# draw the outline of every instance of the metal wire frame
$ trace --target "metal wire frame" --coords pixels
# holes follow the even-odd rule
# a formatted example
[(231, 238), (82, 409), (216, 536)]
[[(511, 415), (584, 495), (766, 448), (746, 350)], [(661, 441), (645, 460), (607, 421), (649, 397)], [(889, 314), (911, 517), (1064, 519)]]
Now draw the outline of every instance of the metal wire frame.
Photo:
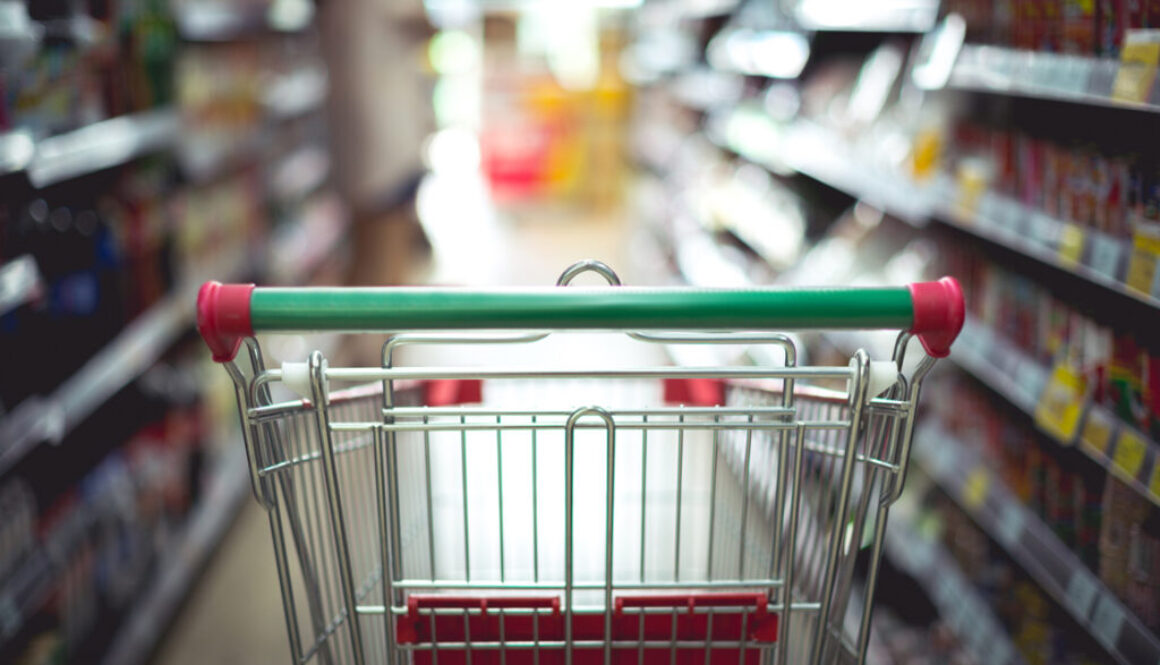
[[(280, 370), (265, 368), (257, 342), (247, 340), (250, 373), (228, 364), (242, 412), (253, 493), (268, 512), (293, 659), (302, 663), (435, 662), (457, 652), (470, 659), (531, 653), (533, 663), (563, 648), (568, 663), (576, 650), (600, 649), (605, 663), (626, 650), (635, 650), (640, 663), (666, 650), (672, 662), (687, 649), (703, 650), (705, 662), (723, 662), (722, 653), (739, 662), (826, 662), (864, 659), (886, 513), (905, 476), (919, 386), (929, 363), (882, 398), (866, 399), (868, 359), (860, 352), (851, 367), (797, 367), (795, 347), (781, 335), (629, 334), (640, 341), (659, 343), (769, 343), (786, 349), (784, 368), (650, 368), (589, 371), (394, 367), (394, 352), (404, 344), (533, 343), (548, 336), (544, 332), (515, 335), (397, 335), (385, 346), (382, 368), (329, 368), (320, 353), (310, 357), (310, 399), (272, 402), (270, 385), (282, 379)], [(615, 405), (538, 409), (422, 405), (419, 380), (466, 377), (497, 383), (520, 381), (574, 381), (583, 377), (628, 384), (671, 378), (724, 378), (732, 381), (727, 407), (622, 407)], [(779, 613), (781, 637), (776, 646), (748, 639), (745, 611), (737, 637), (714, 636), (713, 622), (723, 609), (694, 608), (709, 624), (702, 640), (683, 639), (675, 629), (664, 636), (614, 637), (614, 592), (734, 591), (739, 589), (765, 592), (765, 611)], [(576, 577), (574, 531), (576, 438), (604, 433), (604, 446), (602, 580)], [(505, 435), (530, 437), (532, 561), (529, 580), (513, 573), (503, 520), (512, 510), (504, 508)], [(423, 593), (531, 593), (543, 599), (563, 593), (563, 635), (545, 638), (538, 628), (548, 609), (512, 607), (498, 610), (498, 636), (470, 636), (470, 626), (485, 614), (485, 608), (413, 608), (407, 603)], [(675, 446), (671, 568), (649, 575), (645, 556), (658, 548), (645, 534), (657, 521), (649, 488), (657, 486), (648, 461)], [(563, 567), (553, 575), (544, 550), (545, 497), (539, 477), (551, 432), (563, 436)], [(613, 489), (624, 485), (622, 457), (639, 436), (639, 510), (628, 519), (639, 524), (635, 574), (616, 575), (617, 520), (625, 522)], [(870, 567), (858, 634), (844, 634), (840, 626), (848, 608), (854, 563), (852, 540), (863, 528), (872, 497), (878, 497)], [(448, 548), (438, 535), (444, 501), (432, 481), (455, 470), (431, 451), (446, 436), (458, 436), (460, 541)], [(471, 560), (487, 556), (480, 543), (475, 487), (495, 486), (499, 565), (481, 571)], [(495, 435), (495, 481), (469, 480), (469, 452), (478, 437)], [(400, 642), (395, 627), (408, 614), (430, 623), (429, 640)], [(847, 393), (825, 394), (795, 385), (800, 379), (847, 379)], [(440, 618), (461, 617), (464, 631), (460, 641), (437, 639)], [(604, 628), (598, 637), (572, 635), (573, 619), (600, 618)], [(534, 632), (528, 640), (513, 636), (507, 621), (530, 615)], [(330, 381), (377, 381), (378, 388), (330, 392)], [(652, 615), (678, 616), (671, 608), (626, 610), (643, 624)], [(447, 553), (462, 547), (462, 567), (445, 576)], [(693, 541), (705, 546), (691, 552), (681, 544)], [(900, 367), (905, 335), (895, 354)]]

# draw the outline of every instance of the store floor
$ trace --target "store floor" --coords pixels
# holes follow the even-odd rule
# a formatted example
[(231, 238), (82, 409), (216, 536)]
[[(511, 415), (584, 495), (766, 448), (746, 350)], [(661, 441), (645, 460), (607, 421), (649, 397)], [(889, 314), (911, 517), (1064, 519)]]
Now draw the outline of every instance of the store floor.
[[(517, 211), (495, 212), (478, 180), (467, 176), (442, 176), (429, 179), (419, 197), (425, 228), (434, 248), (431, 260), (413, 265), (414, 281), (440, 284), (551, 285), (566, 266), (579, 259), (599, 258), (620, 269), (624, 280), (638, 283), (652, 281), (639, 278), (633, 268), (642, 262), (641, 247), (621, 210), (598, 213), (564, 206), (526, 207)], [(153, 662), (165, 665), (282, 663), (290, 660), (268, 524), (261, 508), (248, 498), (234, 527), (230, 530), (156, 652)]]

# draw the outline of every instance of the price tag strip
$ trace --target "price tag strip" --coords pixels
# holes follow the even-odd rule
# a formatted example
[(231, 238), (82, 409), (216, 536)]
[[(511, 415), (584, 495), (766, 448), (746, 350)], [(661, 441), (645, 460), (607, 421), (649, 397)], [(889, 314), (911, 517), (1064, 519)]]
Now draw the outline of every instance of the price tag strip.
[(1134, 232), (1131, 253), (1127, 273), (1125, 277), (1125, 284), (1130, 289), (1144, 295), (1155, 295), (1154, 285), (1157, 274), (1157, 261), (1160, 256), (1160, 225), (1153, 223), (1138, 221)]
[(1069, 445), (1074, 441), (1079, 430), (1080, 419), (1083, 412), (1086, 382), (1081, 374), (1065, 362), (1060, 362), (1053, 370), (1045, 388), (1039, 398), (1039, 402), (1035, 409), (1034, 418), (1037, 425), (1045, 432), (1063, 444)]

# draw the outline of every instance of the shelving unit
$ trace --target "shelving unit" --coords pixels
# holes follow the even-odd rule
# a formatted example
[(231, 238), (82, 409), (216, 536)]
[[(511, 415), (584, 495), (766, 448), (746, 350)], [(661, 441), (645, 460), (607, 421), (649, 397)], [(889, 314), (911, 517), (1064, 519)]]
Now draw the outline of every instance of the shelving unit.
[(1160, 112), (1160, 90), (1153, 80), (1150, 98), (1142, 103), (1118, 99), (1113, 93), (1113, 86), (1122, 65), (1118, 60), (1063, 54), (1034, 52), (994, 46), (964, 44), (953, 67), (947, 87), (995, 94), (1020, 96), (1115, 108), (1154, 112)]
[[(71, 430), (122, 388), (154, 364), (193, 323), (194, 311), (193, 305), (200, 281), (179, 287), (139, 317), (50, 395), (45, 397), (34, 396), (17, 406), (0, 421), (0, 475), (4, 474), (33, 449), (44, 442), (57, 443)], [(246, 262), (240, 258), (234, 258), (228, 268), (224, 264), (220, 275), (240, 275)]]
[(970, 455), (962, 444), (936, 426), (926, 427), (916, 434), (915, 458), (952, 499), (1022, 567), (1107, 650), (1119, 664), (1160, 662), (1160, 639), (1145, 627), (1054, 534), (979, 460)]
[(147, 661), (159, 636), (177, 612), (219, 542), (232, 523), (243, 501), (248, 498), (249, 481), (241, 441), (227, 447), (209, 486), (178, 537), (159, 557), (166, 564), (149, 587), (143, 592), (130, 619), (118, 632), (102, 661), (108, 665), (139, 665)]
[(885, 211), (914, 225), (923, 225), (929, 218), (936, 193), (933, 189), (920, 187), (900, 175), (890, 173), (887, 166), (873, 164), (873, 157), (856, 150), (830, 130), (808, 121), (798, 121), (781, 127), (760, 109), (742, 108), (709, 120), (706, 135), (722, 148), (779, 174), (800, 173)]
[[(1160, 507), (1160, 444), (1118, 420), (1114, 415), (1097, 405), (1086, 403), (1080, 407), (1080, 415), (1071, 437), (1061, 437), (1053, 432), (1044, 432), (1063, 446), (1074, 445), (1117, 477)], [(1004, 340), (994, 335), (984, 327), (968, 320), (951, 356), (952, 360), (1025, 413), (1034, 418), (1043, 394), (1049, 383), (1051, 370), (1025, 355)]]
[(805, 29), (816, 31), (911, 33), (925, 33), (934, 26), (938, 11), (938, 3), (927, 0), (885, 0), (873, 3), (831, 0), (797, 0), (793, 15), (799, 25)]
[(1136, 289), (1125, 282), (1132, 247), (1124, 241), (1053, 218), (996, 193), (987, 192), (966, 203), (950, 178), (944, 175), (922, 185), (884, 165), (878, 165), (829, 130), (801, 120), (788, 127), (778, 127), (762, 111), (738, 110), (713, 122), (706, 134), (723, 148), (777, 173), (795, 172), (803, 174), (919, 227), (933, 219), (1152, 307), (1160, 308), (1160, 295)]
[(925, 535), (913, 525), (911, 515), (893, 516), (887, 526), (884, 553), (893, 564), (917, 580), (938, 609), (940, 614), (978, 663), (997, 665), (1024, 665), (1025, 661), (1012, 643), (1009, 635), (951, 556), (932, 538)]
[[(133, 620), (121, 629), (103, 662), (120, 664), (141, 663), (145, 661), (160, 631), (176, 611), (198, 572), (206, 562), (214, 547), (231, 523), (247, 491), (248, 481), (242, 445), (227, 447), (201, 500), (174, 539), (158, 557), (165, 564), (148, 589), (142, 594), (139, 608), (132, 613)], [(39, 547), (28, 553), (17, 569), (0, 583), (0, 606), (5, 610), (0, 616), (0, 647), (20, 629), (31, 614), (44, 603), (54, 580), (60, 573), (75, 542), (54, 541), (53, 547)], [(79, 539), (96, 521), (95, 514), (90, 523), (72, 525), (72, 536)]]
[(180, 131), (180, 118), (176, 109), (162, 108), (108, 119), (68, 132), (37, 140), (25, 131), (12, 131), (0, 136), (0, 175), (26, 171), (33, 186), (43, 187), (125, 163), (142, 156), (167, 149), (176, 144)]

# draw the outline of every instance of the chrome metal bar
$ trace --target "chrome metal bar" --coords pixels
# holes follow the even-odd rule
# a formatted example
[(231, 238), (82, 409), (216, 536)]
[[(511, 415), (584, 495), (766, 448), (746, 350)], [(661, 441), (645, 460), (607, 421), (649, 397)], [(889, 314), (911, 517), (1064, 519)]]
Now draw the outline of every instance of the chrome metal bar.
[(705, 580), (713, 581), (713, 555), (715, 542), (714, 537), (716, 513), (716, 493), (719, 451), (719, 432), (714, 429), (712, 437), (712, 456), (710, 476), (710, 498), (707, 548), (708, 548)]
[[(461, 423), (449, 422), (383, 424), (370, 422), (352, 423), (339, 423), (332, 426), (334, 432), (368, 431), (379, 426), (389, 432), (460, 431), (492, 431), (496, 427), (488, 423)], [(682, 427), (687, 430), (711, 431), (780, 430), (794, 430), (799, 424), (787, 421), (771, 421), (750, 423), (741, 421), (731, 422), (717, 420), (713, 422), (692, 422), (686, 421)], [(651, 421), (647, 423), (637, 422), (625, 422), (617, 423), (618, 429), (631, 430), (665, 430), (674, 431), (679, 428), (676, 422), (668, 423)], [(801, 423), (806, 429), (816, 431), (846, 429), (850, 426), (848, 421), (818, 421)], [(504, 425), (504, 431), (525, 431), (534, 429), (530, 423), (509, 423)], [(596, 424), (579, 424), (576, 429), (602, 429)], [(541, 423), (538, 428), (554, 428), (551, 423)]]
[[(391, 512), (388, 505), (386, 462), (387, 457), (383, 430), (377, 430), (375, 436), (376, 442), (374, 448), (374, 463), (376, 482), (376, 497), (379, 543), (379, 560), (382, 572), (381, 579), (384, 604), (396, 602), (393, 587), (394, 576), (391, 564), (392, 546), (390, 536), (394, 531), (389, 524)], [(393, 627), (388, 616), (385, 633), (385, 637), (389, 664), (394, 662), (395, 647), (394, 642), (395, 637)], [(435, 629), (432, 625), (432, 637)]]
[(275, 553), (275, 566), (280, 586), (284, 604), (288, 610), (284, 613), (290, 644), (291, 655), (295, 662), (301, 662), (303, 658), (301, 639), (297, 619), (297, 614), (289, 572), (289, 566), (286, 555), (286, 543), (283, 532), (282, 517), (277, 503), (267, 512)]
[[(378, 368), (368, 367), (328, 368), (326, 378), (332, 381), (357, 382), (370, 382), (386, 380), (487, 379), (554, 379), (705, 378), (749, 378), (782, 379), (790, 378), (833, 379), (851, 379), (851, 370), (847, 367), (798, 367), (790, 368), (746, 367), (654, 367), (646, 368), (581, 370), (561, 368), (527, 369), (485, 369), (461, 366), (430, 368)], [(281, 380), (281, 369), (271, 369), (266, 371), (271, 380)]]
[(743, 465), (744, 475), (742, 493), (742, 510), (740, 520), (740, 540), (738, 550), (738, 578), (744, 577), (744, 572), (746, 537), (749, 502), (750, 476), (750, 471), (752, 440), (752, 430), (747, 430), (746, 437)]
[(639, 579), (642, 584), (645, 580), (646, 534), (646, 518), (648, 451), (648, 430), (643, 430), (642, 435), (641, 460), (641, 487), (640, 510), (640, 530)]
[[(538, 516), (538, 463), (537, 456), (538, 446), (536, 429), (531, 429), (531, 461), (532, 471), (531, 475), (532, 487), (532, 522), (533, 544), (533, 580), (539, 582), (539, 540), (538, 527), (539, 523)], [(536, 416), (532, 415), (531, 420), (533, 425), (536, 424)], [(538, 663), (538, 649), (535, 656)]]
[[(395, 590), (431, 590), (435, 589), (456, 590), (480, 590), (559, 591), (569, 587), (566, 580), (559, 582), (484, 581), (405, 579), (394, 582)], [(615, 587), (619, 590), (677, 590), (700, 589), (737, 589), (741, 588), (759, 590), (763, 587), (781, 587), (782, 579), (760, 578), (751, 579), (733, 579), (699, 580), (683, 582), (647, 582), (643, 583), (627, 581), (617, 582)], [(603, 582), (574, 582), (569, 586), (574, 590), (599, 590), (604, 588)]]
[(428, 551), (428, 559), (430, 576), (432, 580), (436, 579), (434, 530), (431, 463), (430, 442), (430, 432), (424, 432), (424, 470), (426, 481), (425, 485)]
[(862, 422), (862, 410), (865, 400), (869, 367), (869, 358), (863, 350), (855, 354), (857, 374), (853, 384), (851, 399), (851, 423), (846, 444), (847, 450), (843, 463), (839, 495), (824, 576), (823, 589), (821, 599), (822, 607), (818, 621), (818, 627), (814, 635), (813, 652), (811, 661), (813, 665), (820, 665), (825, 632), (828, 627), (829, 617), (837, 570), (838, 559), (841, 549), (855, 463), (854, 460), (859, 432)]
[(779, 622), (779, 632), (783, 637), (777, 644), (777, 663), (787, 663), (787, 648), (790, 641), (787, 637), (791, 634), (791, 622), (793, 611), (792, 603), (797, 530), (801, 503), (801, 493), (800, 489), (803, 476), (804, 446), (804, 430), (798, 429), (794, 449), (794, 464), (793, 469), (794, 489), (790, 497), (790, 513), (788, 533), (786, 539), (785, 575), (783, 579), (783, 609)]
[[(571, 414), (572, 410), (550, 409), (503, 409), (473, 406), (405, 407), (401, 406), (384, 409), (384, 414), (397, 418), (450, 417), (467, 416), (471, 417), (524, 416), (556, 417), (564, 422)], [(754, 417), (759, 416), (782, 417), (796, 415), (792, 408), (762, 406), (740, 407), (718, 406), (708, 407), (686, 406), (670, 406), (645, 409), (607, 409), (608, 413), (615, 418), (634, 417), (687, 416), (723, 416)]]
[[(684, 436), (685, 432), (683, 428), (678, 430), (677, 455), (676, 499), (675, 518), (674, 555), (674, 582), (678, 582), (680, 578), (681, 525), (682, 514), (683, 480)], [(680, 421), (683, 423), (683, 416)]]
[(503, 459), (501, 435), (501, 417), (496, 415), (496, 454), (498, 517), (499, 539), (500, 580), (502, 581), (506, 579), (505, 557), (504, 505), (503, 488)]
[[(355, 663), (361, 665), (365, 662), (360, 624), (355, 618), (356, 598), (345, 524), (336, 465), (326, 409), (321, 407), (315, 411), (315, 421), (320, 444), (324, 454), (324, 466), (326, 486), (334, 543), (341, 582), (346, 617), (350, 634), (351, 654)], [(311, 356), (311, 392), (314, 404), (326, 404), (325, 362), (320, 352), (316, 351)]]
[[(467, 441), (466, 430), (461, 433), (461, 481), (463, 521), (464, 553), (464, 580), (471, 581), (469, 520), (469, 503), (468, 492)], [(465, 423), (465, 418), (461, 416), (461, 424)]]

